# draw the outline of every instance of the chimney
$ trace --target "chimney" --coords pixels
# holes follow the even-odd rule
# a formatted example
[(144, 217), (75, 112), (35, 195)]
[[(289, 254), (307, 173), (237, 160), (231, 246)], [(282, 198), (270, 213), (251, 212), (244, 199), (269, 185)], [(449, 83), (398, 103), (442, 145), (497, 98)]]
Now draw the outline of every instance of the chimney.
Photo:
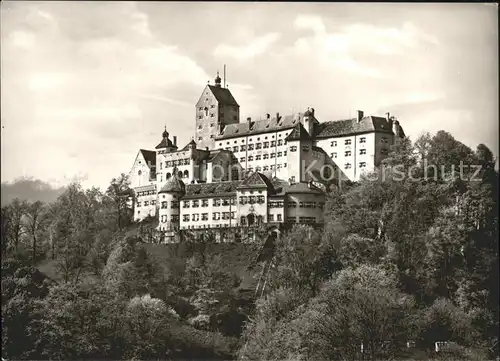
[(270, 119), (270, 115), (268, 112), (266, 115), (266, 119)]
[(174, 146), (177, 146), (177, 136), (173, 136), (173, 142)]
[(386, 114), (386, 118), (389, 123), (390, 120), (390, 114), (388, 111)]
[(251, 121), (251, 117), (247, 117), (247, 122), (250, 123)]
[(357, 122), (359, 123), (363, 117), (364, 113), (363, 111), (359, 110), (357, 110)]
[(279, 112), (276, 113), (276, 118), (277, 122), (279, 122), (280, 118), (281, 120)]
[(315, 109), (313, 108), (311, 108), (311, 113), (314, 118)]

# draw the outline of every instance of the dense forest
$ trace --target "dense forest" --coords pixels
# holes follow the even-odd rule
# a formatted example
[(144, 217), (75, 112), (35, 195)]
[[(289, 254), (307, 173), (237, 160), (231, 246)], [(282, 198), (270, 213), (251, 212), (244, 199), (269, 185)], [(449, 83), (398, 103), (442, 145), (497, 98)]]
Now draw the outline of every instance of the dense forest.
[[(359, 182), (331, 186), (327, 195), (324, 228), (296, 225), (276, 240), (265, 291), (254, 296), (255, 280), (249, 281), (244, 274), (258, 276), (260, 269), (249, 269), (252, 260), (259, 252), (259, 244), (208, 245), (202, 244), (151, 245), (143, 226), (133, 225), (126, 201), (128, 186), (125, 175), (115, 178), (104, 192), (95, 188), (85, 190), (77, 183), (70, 184), (54, 203), (14, 201), (1, 210), (2, 292), (2, 357), (9, 359), (133, 359), (350, 360), (426, 359), (445, 357), (474, 360), (495, 359), (498, 354), (499, 300), (498, 216), (498, 178), (493, 153), (481, 143), (474, 151), (442, 130), (434, 135), (423, 134), (413, 144), (408, 138), (392, 148), (379, 170)], [(436, 341), (450, 341), (446, 353), (434, 354)]]

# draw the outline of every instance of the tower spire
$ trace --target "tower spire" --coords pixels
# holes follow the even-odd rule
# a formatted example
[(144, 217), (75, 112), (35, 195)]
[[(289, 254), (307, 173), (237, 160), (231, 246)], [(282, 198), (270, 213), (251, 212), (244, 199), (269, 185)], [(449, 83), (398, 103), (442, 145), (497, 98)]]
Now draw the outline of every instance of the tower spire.
[(217, 75), (215, 79), (215, 86), (220, 87), (221, 87), (221, 79), (219, 75), (219, 71), (217, 71)]

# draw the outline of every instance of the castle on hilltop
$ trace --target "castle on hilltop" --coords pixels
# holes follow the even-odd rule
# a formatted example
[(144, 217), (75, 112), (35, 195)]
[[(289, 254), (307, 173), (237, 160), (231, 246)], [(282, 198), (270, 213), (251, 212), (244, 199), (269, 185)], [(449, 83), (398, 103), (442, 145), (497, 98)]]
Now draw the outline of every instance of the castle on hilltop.
[[(207, 84), (196, 104), (196, 131), (194, 139), (182, 148), (177, 147), (177, 138), (164, 130), (159, 144), (152, 150), (140, 149), (129, 174), (131, 187), (134, 191), (134, 220), (139, 221), (152, 216), (158, 216), (158, 229), (166, 241), (174, 241), (182, 233), (203, 234), (211, 230), (243, 230), (260, 225), (279, 227), (299, 223), (321, 225), (323, 221), (323, 209), (325, 202), (325, 186), (341, 178), (357, 181), (363, 173), (374, 170), (388, 154), (389, 147), (405, 135), (398, 121), (388, 113), (386, 117), (366, 116), (359, 110), (356, 118), (323, 122), (317, 120), (313, 107), (302, 113), (282, 116), (266, 114), (265, 119), (240, 121), (239, 105), (228, 88), (222, 86), (218, 73), (214, 85)], [(223, 232), (216, 232), (221, 239)]]

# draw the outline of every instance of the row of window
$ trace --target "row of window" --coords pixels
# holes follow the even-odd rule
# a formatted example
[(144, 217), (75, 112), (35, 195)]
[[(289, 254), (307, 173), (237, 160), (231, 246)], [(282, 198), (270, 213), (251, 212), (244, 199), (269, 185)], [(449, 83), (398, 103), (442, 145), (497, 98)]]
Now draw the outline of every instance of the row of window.
[[(180, 178), (189, 178), (189, 174), (188, 170), (183, 171), (185, 172), (180, 171), (178, 172), (177, 177)], [(171, 178), (172, 175), (169, 171), (166, 175), (165, 180), (167, 180)], [(163, 181), (163, 174), (159, 174), (160, 176), (160, 181)]]
[[(190, 163), (190, 159), (188, 158), (183, 158), (185, 159), (181, 159), (169, 161), (165, 161), (165, 168), (174, 167), (174, 166), (189, 165)], [(161, 170), (163, 166), (163, 162), (160, 162), (160, 168)]]
[[(156, 200), (153, 200), (149, 201), (144, 201), (144, 207), (146, 207), (150, 205), (154, 205), (156, 204)], [(136, 205), (136, 207), (141, 207), (142, 205), (142, 203), (141, 202), (137, 202)]]
[[(344, 142), (345, 145), (350, 145), (352, 144), (352, 140), (350, 139), (346, 139)], [(366, 137), (360, 137), (359, 139), (359, 143), (366, 143)], [(388, 138), (386, 137), (381, 137), (381, 142), (384, 143), (388, 143)], [(337, 141), (331, 141), (330, 145), (333, 147), (337, 146)]]
[(240, 205), (251, 204), (261, 204), (265, 203), (265, 198), (262, 194), (262, 196), (241, 196), (239, 199), (239, 201)]
[[(255, 157), (252, 155), (248, 156), (248, 157), (248, 161), (254, 161), (254, 159), (257, 161), (262, 159), (266, 160), (267, 159), (272, 159), (276, 157), (280, 157), (288, 155), (286, 151), (283, 152), (272, 153), (260, 155), (255, 155)], [(247, 159), (247, 158), (243, 157), (240, 158), (240, 163), (244, 163)]]
[[(225, 198), (223, 199), (217, 198), (212, 200), (212, 203), (214, 207), (223, 206), (235, 205), (236, 200), (234, 199), (236, 198)], [(183, 208), (190, 208), (191, 205), (194, 209), (200, 207), (200, 200), (196, 200), (188, 201), (190, 200), (187, 200), (183, 201)], [(202, 199), (201, 202), (201, 207), (208, 207), (209, 205), (209, 200), (207, 199)]]
[[(350, 163), (345, 163), (344, 168), (346, 169), (350, 169), (352, 168), (352, 164)], [(359, 164), (359, 168), (366, 168), (366, 162), (360, 162)]]
[(155, 192), (153, 191), (140, 191), (136, 193), (137, 197), (153, 195), (155, 195)]
[(298, 202), (290, 201), (288, 204), (288, 208), (297, 208), (298, 205), (300, 209), (301, 208), (314, 208), (319, 207), (317, 208), (323, 209), (325, 203), (323, 202), (315, 203), (317, 202), (299, 202), (299, 204), (296, 203)]
[[(274, 214), (270, 214), (269, 216), (268, 214), (268, 220), (269, 222), (273, 222), (275, 221), (274, 216)], [(282, 220), (282, 216), (281, 214), (277, 214), (277, 216), (276, 221), (281, 222)]]
[[(173, 222), (179, 222), (179, 215), (171, 215), (170, 221)], [(162, 223), (166, 223), (168, 219), (167, 216), (168, 215), (162, 215), (160, 218), (160, 222)]]
[(269, 208), (283, 208), (284, 206), (284, 202), (282, 201), (269, 201), (268, 204)]
[[(352, 152), (350, 151), (345, 151), (344, 154), (345, 158), (346, 157), (352, 156)], [(366, 149), (360, 149), (359, 152), (360, 155), (366, 155)], [(333, 152), (332, 154), (331, 152), (331, 158), (337, 158), (337, 152)]]
[[(272, 165), (268, 166), (268, 165), (262, 167), (260, 166), (255, 167), (255, 170), (256, 172), (273, 170), (282, 168), (282, 165), (285, 169), (287, 167), (287, 163), (282, 164)], [(250, 172), (254, 172), (254, 168), (253, 167), (249, 167), (246, 169)]]
[[(179, 206), (179, 201), (171, 201), (171, 208), (178, 208)], [(168, 207), (168, 202), (166, 201), (162, 201), (161, 204), (161, 209), (167, 209)]]
[[(281, 140), (278, 140), (277, 146), (282, 145)], [(251, 137), (250, 139), (249, 137), (248, 142), (252, 142), (253, 141)], [(245, 143), (245, 139), (241, 139), (241, 143)], [(279, 133), (278, 136), (279, 137), (281, 138), (283, 134)], [(265, 135), (264, 140), (268, 140), (268, 136), (266, 136)], [(257, 136), (256, 141), (260, 141), (260, 137), (258, 137)], [(228, 141), (227, 140), (226, 145), (230, 145), (230, 141)], [(224, 143), (220, 142), (219, 144), (222, 148), (223, 144)], [(273, 139), (276, 137), (273, 135), (271, 135), (271, 139)], [(289, 133), (288, 132), (284, 134), (285, 138)], [(237, 140), (234, 140), (233, 143), (236, 144), (237, 144)], [(250, 144), (249, 143), (249, 147), (252, 146), (254, 145)], [(274, 146), (273, 142), (271, 142), (272, 144), (272, 146)], [(284, 141), (285, 143), (283, 144), (286, 144), (286, 141)], [(251, 150), (254, 148), (250, 149), (250, 147), (249, 150)]]
[[(209, 219), (209, 213), (196, 213), (192, 214), (187, 214), (183, 215), (183, 222), (196, 221), (208, 221)], [(235, 219), (236, 215), (236, 212), (215, 212), (213, 213), (212, 214), (212, 220), (224, 220)]]

